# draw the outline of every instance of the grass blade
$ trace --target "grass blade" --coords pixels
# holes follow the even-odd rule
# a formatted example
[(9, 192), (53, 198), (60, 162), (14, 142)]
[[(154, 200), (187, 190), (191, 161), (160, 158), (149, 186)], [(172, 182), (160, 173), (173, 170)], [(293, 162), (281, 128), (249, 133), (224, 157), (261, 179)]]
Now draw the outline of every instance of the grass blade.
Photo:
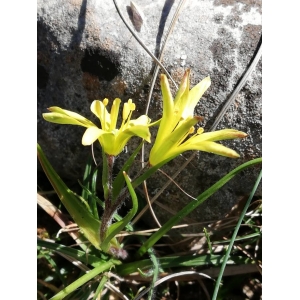
[(212, 299), (212, 300), (216, 300), (221, 280), (227, 263), (227, 259), (228, 259), (232, 248), (239, 229), (249, 206), (256, 190), (260, 182), (262, 176), (262, 172), (261, 170), (258, 176), (254, 186), (245, 206), (242, 212), (238, 222), (236, 226), (229, 245), (225, 255), (224, 258), (218, 278), (216, 284)]
[(87, 265), (89, 264), (94, 267), (95, 267), (107, 261), (108, 257), (108, 256), (103, 255), (103, 259), (95, 255), (87, 253), (83, 251), (79, 250), (59, 244), (50, 242), (43, 240), (39, 239), (38, 238), (37, 243), (38, 246), (46, 248), (50, 250), (59, 252), (74, 258), (75, 259)]
[(116, 260), (111, 260), (109, 261), (104, 263), (88, 272), (88, 273), (84, 275), (63, 289), (49, 300), (61, 300), (68, 295), (96, 276), (103, 272), (107, 271), (108, 270), (117, 264), (121, 263), (120, 262)]
[[(162, 269), (166, 269), (176, 267), (184, 268), (185, 267), (213, 266), (220, 266), (224, 259), (224, 255), (212, 254), (205, 254), (197, 255), (191, 254), (193, 255), (186, 255), (162, 257), (159, 258), (159, 264)], [(116, 273), (120, 276), (125, 276), (132, 273), (137, 272), (137, 268), (148, 270), (153, 268), (153, 262), (149, 259), (145, 259), (141, 260), (136, 260), (136, 261), (116, 266)], [(249, 264), (249, 258), (242, 256), (231, 256), (226, 264)]]
[(229, 173), (216, 183), (196, 198), (198, 199), (191, 202), (187, 205), (179, 212), (168, 221), (156, 232), (140, 247), (138, 251), (138, 255), (141, 256), (145, 254), (150, 247), (151, 247), (165, 234), (175, 225), (179, 222), (187, 215), (212, 195), (236, 175), (241, 171), (245, 169), (258, 163), (261, 163), (262, 159), (261, 158), (257, 158), (243, 164), (239, 166)]

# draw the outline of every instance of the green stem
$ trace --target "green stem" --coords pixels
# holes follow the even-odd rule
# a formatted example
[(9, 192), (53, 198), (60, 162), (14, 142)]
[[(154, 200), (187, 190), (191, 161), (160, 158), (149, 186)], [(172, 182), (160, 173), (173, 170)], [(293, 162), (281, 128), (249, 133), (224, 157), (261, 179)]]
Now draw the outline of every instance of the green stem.
[(110, 246), (109, 244), (110, 240), (118, 234), (131, 220), (135, 215), (138, 209), (138, 202), (136, 194), (126, 173), (124, 172), (125, 181), (126, 181), (129, 192), (131, 196), (132, 202), (132, 208), (126, 216), (121, 220), (113, 224), (107, 229), (106, 236), (101, 245), (101, 247), (104, 251), (108, 251)]
[(157, 258), (154, 253), (153, 248), (149, 248), (148, 251), (150, 258), (153, 264), (153, 275), (149, 291), (148, 296), (148, 300), (152, 300), (153, 299), (154, 291), (154, 287), (156, 280), (157, 282), (159, 271), (159, 262)]
[(205, 236), (207, 240), (207, 242), (209, 249), (211, 255), (213, 252), (212, 246), (209, 235), (205, 227), (203, 229)]
[(103, 156), (102, 154), (103, 160), (103, 167), (102, 182), (104, 193), (105, 206), (101, 221), (100, 235), (100, 239), (103, 241), (107, 233), (107, 229), (109, 225), (110, 224), (114, 213), (116, 209), (112, 203), (112, 173), (113, 165), (115, 157), (114, 156), (105, 154), (102, 150)]
[(261, 170), (258, 176), (254, 186), (245, 206), (243, 210), (236, 226), (229, 245), (223, 260), (216, 284), (213, 295), (212, 300), (216, 300), (220, 284), (230, 253), (234, 243), (236, 237), (244, 217), (247, 211), (255, 192), (260, 182), (262, 176), (262, 172)]

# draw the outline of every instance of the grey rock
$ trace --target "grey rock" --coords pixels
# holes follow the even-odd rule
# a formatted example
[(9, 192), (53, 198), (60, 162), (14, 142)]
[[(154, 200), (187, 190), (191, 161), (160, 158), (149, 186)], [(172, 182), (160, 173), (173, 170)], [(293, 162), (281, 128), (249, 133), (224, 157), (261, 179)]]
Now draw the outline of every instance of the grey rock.
[[(47, 107), (57, 106), (77, 112), (97, 122), (89, 108), (92, 100), (118, 97), (125, 101), (131, 98), (137, 103), (136, 116), (144, 113), (154, 64), (150, 57), (134, 38), (125, 26), (111, 0), (38, 0), (38, 44), (37, 64), (38, 76), (38, 105), (37, 109), (38, 133), (38, 142), (61, 177), (76, 181), (82, 177), (85, 163), (92, 149), (81, 145), (81, 138), (85, 129), (77, 126), (52, 124), (43, 120), (42, 113), (47, 112)], [(212, 85), (198, 104), (195, 113), (205, 118), (201, 126), (208, 130), (221, 108), (224, 102), (230, 95), (247, 68), (257, 48), (261, 35), (261, 1), (204, 0), (200, 1), (188, 1), (182, 11), (168, 42), (163, 59), (163, 63), (178, 85), (186, 68), (191, 68), (191, 87), (208, 75), (212, 78)], [(186, 191), (195, 197), (214, 183), (227, 173), (242, 163), (261, 156), (262, 125), (261, 120), (261, 87), (261, 60), (217, 128), (234, 128), (248, 133), (247, 139), (223, 142), (241, 154), (241, 158), (235, 160), (201, 152), (193, 160), (176, 178), (176, 182)], [(189, 216), (189, 220), (198, 221), (211, 220), (224, 216), (236, 202), (238, 198), (249, 194), (261, 167), (259, 166), (247, 170), (231, 181)], [(143, 12), (145, 20), (136, 32), (153, 53), (157, 55), (179, 1), (156, 1), (136, 0), (135, 2)], [(172, 183), (164, 191), (159, 199), (160, 203), (176, 212), (192, 200), (185, 195)], [(157, 79), (148, 115), (153, 120), (159, 119), (162, 106), (159, 82)], [(168, 179), (160, 172), (147, 181), (151, 197), (159, 190)], [(172, 176), (192, 153), (185, 153), (164, 167), (163, 171)], [(133, 27), (129, 6), (130, 2), (118, 1), (121, 11), (129, 23)], [(120, 166), (138, 143), (138, 139), (133, 138), (128, 146), (129, 152), (117, 158), (116, 169)], [(172, 215), (154, 205), (159, 219), (163, 224)], [(153, 224), (152, 218), (148, 216), (147, 222)], [(170, 84), (174, 94), (176, 88)], [(261, 185), (257, 194), (261, 193)]]

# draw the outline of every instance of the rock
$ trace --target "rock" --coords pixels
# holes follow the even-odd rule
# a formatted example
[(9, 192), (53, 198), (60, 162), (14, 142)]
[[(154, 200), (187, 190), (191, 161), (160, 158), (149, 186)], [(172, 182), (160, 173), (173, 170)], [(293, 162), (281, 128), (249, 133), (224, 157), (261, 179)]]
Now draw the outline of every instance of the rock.
[[(131, 98), (137, 105), (136, 116), (144, 114), (154, 63), (125, 26), (111, 0), (38, 0), (38, 52), (37, 59), (38, 81), (38, 141), (52, 164), (61, 177), (75, 180), (82, 179), (85, 162), (92, 149), (81, 145), (81, 138), (85, 128), (74, 126), (65, 126), (46, 122), (42, 118), (42, 113), (47, 112), (47, 107), (56, 106), (75, 111), (96, 122), (89, 108), (92, 100), (118, 97), (125, 101)], [(261, 1), (205, 0), (201, 1), (187, 1), (170, 37), (163, 58), (163, 63), (178, 85), (186, 68), (191, 68), (191, 87), (209, 74), (213, 83), (196, 108), (196, 114), (204, 116), (205, 120), (201, 125), (208, 131), (224, 102), (230, 95), (246, 70), (257, 48), (261, 35)], [(246, 132), (249, 136), (243, 140), (223, 142), (241, 154), (241, 158), (235, 160), (201, 152), (192, 161), (176, 178), (176, 182), (189, 194), (196, 197), (227, 173), (242, 163), (261, 156), (261, 60), (217, 128), (234, 128)], [(219, 218), (228, 212), (240, 196), (249, 195), (261, 166), (247, 170), (231, 181), (189, 216), (189, 220), (197, 222)], [(135, 0), (135, 2), (142, 11), (145, 19), (137, 33), (151, 51), (157, 55), (178, 3), (172, 0), (160, 1)], [(184, 194), (172, 183), (163, 192), (158, 202), (176, 213), (187, 203), (193, 201)], [(153, 121), (161, 116), (161, 98), (159, 82), (157, 80), (150, 106), (149, 115)], [(168, 179), (160, 172), (148, 181), (149, 192), (152, 197)], [(162, 168), (171, 177), (192, 153), (186, 153)], [(131, 2), (118, 1), (121, 10), (129, 24), (133, 27), (129, 6)], [(129, 152), (116, 159), (118, 168), (138, 143), (138, 139), (133, 139), (128, 146)], [(163, 223), (172, 215), (154, 205), (159, 220)], [(146, 221), (153, 224), (152, 217)], [(256, 194), (261, 193), (261, 185)], [(176, 89), (170, 84), (175, 94)]]

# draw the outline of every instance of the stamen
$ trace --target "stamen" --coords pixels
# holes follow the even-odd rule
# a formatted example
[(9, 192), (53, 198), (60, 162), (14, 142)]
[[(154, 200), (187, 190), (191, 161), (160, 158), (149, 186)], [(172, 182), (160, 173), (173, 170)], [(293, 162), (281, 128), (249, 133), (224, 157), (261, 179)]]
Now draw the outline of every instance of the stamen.
[(128, 103), (124, 103), (123, 110), (123, 119), (122, 124), (120, 129), (123, 128), (123, 127), (126, 121), (126, 124), (124, 129), (123, 129), (124, 131), (129, 123), (132, 113), (132, 111), (134, 111), (136, 107), (135, 103), (132, 102), (132, 99), (130, 99), (126, 102)]
[(200, 127), (197, 131), (198, 136), (199, 135), (203, 133), (204, 132), (204, 128)]
[(189, 130), (188, 134), (193, 134), (195, 131), (195, 129), (193, 125)]
[[(188, 132), (179, 140), (178, 145), (179, 145), (186, 139), (188, 135), (194, 133), (195, 129), (193, 125), (189, 130), (190, 131), (186, 131)], [(196, 134), (192, 135), (195, 136), (195, 135)], [(192, 138), (191, 136), (190, 138)]]
[(126, 103), (124, 103), (122, 116), (123, 120), (124, 123), (128, 117), (128, 116), (130, 112), (130, 107), (128, 102)]
[(132, 101), (132, 99), (129, 99), (128, 102), (130, 110), (130, 111), (134, 111), (136, 108), (135, 102), (134, 104)]
[(102, 102), (103, 102), (104, 106), (106, 107), (109, 101), (106, 97)]

